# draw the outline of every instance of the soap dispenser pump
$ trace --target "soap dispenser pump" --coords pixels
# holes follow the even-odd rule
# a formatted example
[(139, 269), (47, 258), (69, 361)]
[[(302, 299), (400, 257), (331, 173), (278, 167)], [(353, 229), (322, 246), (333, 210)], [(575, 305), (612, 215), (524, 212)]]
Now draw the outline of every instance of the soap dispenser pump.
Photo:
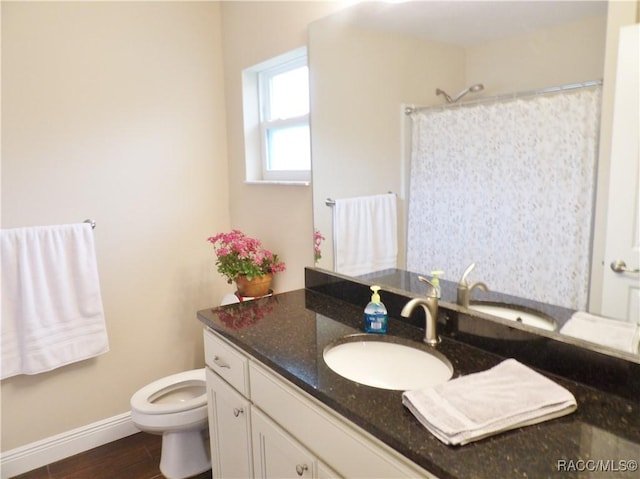
[(437, 298), (440, 299), (441, 297), (441, 290), (440, 279), (439, 279), (444, 273), (444, 271), (440, 270), (436, 270), (431, 272), (432, 278), (431, 282), (435, 290)]
[(387, 331), (387, 311), (385, 306), (381, 301), (379, 293), (380, 286), (374, 285), (370, 287), (370, 288), (373, 293), (370, 301), (365, 308), (364, 313), (364, 317), (365, 323), (364, 328), (366, 333), (374, 333), (385, 334)]

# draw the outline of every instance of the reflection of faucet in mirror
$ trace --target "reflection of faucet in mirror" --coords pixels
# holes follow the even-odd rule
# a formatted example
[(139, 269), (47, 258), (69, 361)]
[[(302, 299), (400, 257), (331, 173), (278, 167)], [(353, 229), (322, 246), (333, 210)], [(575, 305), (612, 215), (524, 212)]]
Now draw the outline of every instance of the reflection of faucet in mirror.
[(471, 263), (464, 272), (461, 278), (457, 288), (457, 300), (458, 304), (466, 308), (470, 307), (469, 306), (470, 300), (470, 296), (473, 289), (477, 288), (483, 291), (488, 292), (489, 290), (485, 283), (481, 282), (476, 282), (469, 285), (467, 278), (468, 276), (475, 267), (475, 263)]
[(484, 84), (475, 84), (462, 91), (454, 98), (450, 97), (446, 92), (440, 89), (436, 89), (436, 95), (443, 95), (448, 103), (455, 103), (467, 94), (471, 92), (474, 93), (482, 91), (484, 88)]
[(419, 305), (424, 309), (425, 315), (425, 333), (424, 342), (431, 346), (438, 344), (439, 340), (436, 327), (437, 323), (438, 305), (437, 290), (431, 281), (419, 275), (418, 279), (428, 285), (427, 298), (415, 298), (410, 300), (403, 308), (401, 312), (401, 316), (408, 318), (411, 314), (414, 308)]

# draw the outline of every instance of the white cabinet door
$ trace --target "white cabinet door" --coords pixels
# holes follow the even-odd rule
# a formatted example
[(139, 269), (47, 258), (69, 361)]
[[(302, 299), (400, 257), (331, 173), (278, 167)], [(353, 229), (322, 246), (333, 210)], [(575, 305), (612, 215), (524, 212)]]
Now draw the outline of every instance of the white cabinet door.
[(253, 448), (255, 479), (276, 479), (317, 478), (317, 467), (316, 460), (312, 454), (262, 413), (257, 408), (251, 410), (252, 424)]
[(250, 402), (211, 370), (207, 368), (206, 372), (207, 376), (208, 404), (211, 451), (212, 472), (213, 478), (248, 478), (253, 477), (251, 442)]
[(338, 474), (327, 465), (321, 462), (318, 462), (318, 479), (339, 479), (342, 477)]

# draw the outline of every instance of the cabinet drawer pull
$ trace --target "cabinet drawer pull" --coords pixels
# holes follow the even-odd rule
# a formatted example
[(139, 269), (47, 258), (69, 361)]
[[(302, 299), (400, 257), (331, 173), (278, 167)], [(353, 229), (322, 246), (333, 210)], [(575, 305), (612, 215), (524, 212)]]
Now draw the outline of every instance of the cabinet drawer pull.
[(308, 469), (308, 466), (305, 464), (299, 464), (297, 465), (296, 466), (296, 471), (298, 475), (298, 476), (302, 476)]
[(213, 358), (213, 362), (219, 367), (224, 368), (229, 368), (230, 370), (230, 365), (228, 364), (219, 357), (220, 356), (215, 355)]
[(243, 408), (234, 408), (233, 413), (235, 417), (237, 417), (244, 412)]

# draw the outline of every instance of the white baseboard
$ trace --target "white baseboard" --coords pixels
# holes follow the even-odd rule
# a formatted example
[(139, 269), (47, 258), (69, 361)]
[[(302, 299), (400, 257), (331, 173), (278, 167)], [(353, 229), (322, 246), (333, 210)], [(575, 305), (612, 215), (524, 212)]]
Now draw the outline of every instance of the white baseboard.
[(122, 414), (115, 416), (32, 443), (5, 452), (0, 455), (0, 475), (2, 479), (6, 479), (71, 456), (139, 432), (139, 430), (132, 424), (130, 411)]

